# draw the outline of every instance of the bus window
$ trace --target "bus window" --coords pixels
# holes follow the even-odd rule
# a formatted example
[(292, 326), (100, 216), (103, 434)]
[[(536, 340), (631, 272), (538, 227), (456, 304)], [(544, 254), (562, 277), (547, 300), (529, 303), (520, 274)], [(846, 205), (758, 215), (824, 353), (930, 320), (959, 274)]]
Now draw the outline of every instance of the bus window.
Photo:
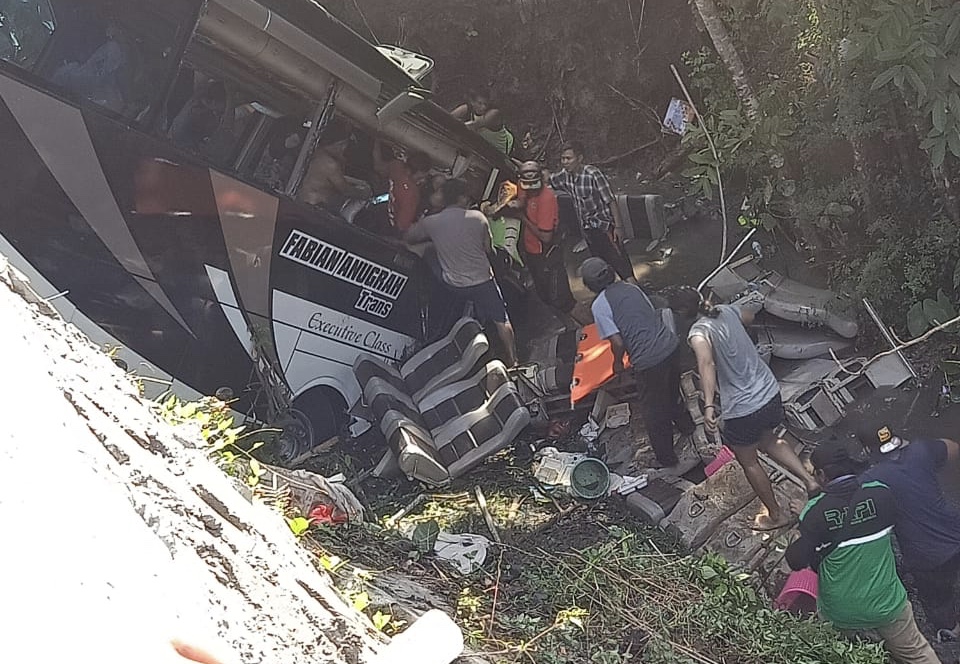
[(31, 72), (53, 85), (54, 91), (77, 100), (88, 100), (130, 119), (140, 119), (153, 109), (162, 94), (162, 86), (174, 64), (171, 59), (181, 24), (191, 16), (187, 0), (173, 0), (168, 3), (156, 3), (139, 0), (116, 2), (109, 0), (90, 0), (82, 3), (75, 0), (0, 0), (0, 58)]
[(223, 170), (242, 174), (271, 189), (282, 191), (291, 172), (306, 131), (303, 125), (303, 108), (306, 104), (288, 96), (278, 95), (224, 75), (184, 65), (169, 95), (165, 111), (169, 121), (166, 135), (175, 143)]
[(256, 182), (277, 192), (283, 192), (289, 181), (307, 133), (306, 122), (302, 117), (286, 116), (275, 121), (268, 130), (268, 139), (258, 161), (252, 177)]
[(0, 0), (0, 59), (17, 65), (25, 69), (31, 69), (39, 58), (44, 48), (52, 36), (56, 27), (51, 6), (47, 0), (28, 2), (21, 0)]

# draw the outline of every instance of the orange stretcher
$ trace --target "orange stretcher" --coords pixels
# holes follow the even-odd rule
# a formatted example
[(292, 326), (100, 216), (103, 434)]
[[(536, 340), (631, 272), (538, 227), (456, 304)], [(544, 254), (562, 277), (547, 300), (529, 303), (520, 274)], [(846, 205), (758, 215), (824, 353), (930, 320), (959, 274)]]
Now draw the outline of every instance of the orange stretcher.
[[(571, 407), (608, 381), (614, 376), (613, 367), (613, 356), (609, 340), (600, 338), (596, 324), (589, 324), (581, 329), (578, 337), (577, 352), (574, 365), (570, 396), (571, 402)], [(624, 368), (630, 368), (630, 362), (625, 353), (624, 360)]]

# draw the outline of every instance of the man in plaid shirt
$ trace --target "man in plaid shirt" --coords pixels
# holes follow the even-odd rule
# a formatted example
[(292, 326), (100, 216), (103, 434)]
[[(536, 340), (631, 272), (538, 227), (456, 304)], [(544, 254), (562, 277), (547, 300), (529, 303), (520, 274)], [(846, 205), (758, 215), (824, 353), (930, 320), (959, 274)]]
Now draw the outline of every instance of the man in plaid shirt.
[(562, 170), (550, 176), (549, 183), (554, 190), (566, 192), (572, 197), (583, 235), (592, 256), (601, 258), (609, 264), (623, 280), (636, 283), (632, 264), (623, 246), (618, 229), (621, 225), (620, 212), (606, 177), (597, 167), (583, 163), (583, 149), (580, 144), (572, 142), (562, 145), (560, 159)]

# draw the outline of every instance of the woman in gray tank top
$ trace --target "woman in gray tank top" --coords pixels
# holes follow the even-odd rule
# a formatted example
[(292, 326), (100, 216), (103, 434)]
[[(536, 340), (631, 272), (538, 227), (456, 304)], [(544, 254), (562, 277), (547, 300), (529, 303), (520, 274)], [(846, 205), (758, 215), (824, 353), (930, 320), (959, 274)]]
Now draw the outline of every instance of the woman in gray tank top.
[(759, 448), (804, 482), (809, 495), (820, 493), (820, 488), (787, 442), (776, 435), (783, 421), (783, 410), (778, 382), (757, 351), (745, 328), (755, 318), (752, 312), (729, 305), (714, 306), (705, 301), (701, 308), (701, 317), (693, 324), (688, 335), (688, 342), (696, 354), (704, 400), (705, 427), (709, 433), (716, 433), (723, 421), (722, 440), (733, 452), (751, 486), (766, 508), (766, 512), (758, 515), (753, 528), (760, 530), (773, 530), (792, 523), (793, 515), (779, 505), (768, 477), (757, 456)]

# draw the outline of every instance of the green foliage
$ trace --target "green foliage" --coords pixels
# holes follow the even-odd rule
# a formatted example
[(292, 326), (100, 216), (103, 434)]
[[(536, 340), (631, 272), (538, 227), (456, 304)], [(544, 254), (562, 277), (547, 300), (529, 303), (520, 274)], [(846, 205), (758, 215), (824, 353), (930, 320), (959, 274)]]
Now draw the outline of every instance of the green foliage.
[(306, 533), (309, 529), (311, 524), (309, 519), (301, 516), (292, 518), (288, 518), (287, 522), (290, 529), (296, 537), (300, 537)]
[[(725, 179), (752, 183), (743, 193), (747, 199), (747, 207), (763, 227), (773, 227), (776, 219), (768, 212), (786, 197), (792, 196), (795, 188), (792, 182), (779, 176), (777, 171), (784, 166), (782, 151), (786, 146), (784, 141), (795, 135), (796, 128), (792, 117), (782, 109), (776, 93), (780, 86), (775, 83), (764, 89), (761, 100), (766, 111), (758, 123), (751, 123), (745, 114), (716, 57), (704, 48), (694, 54), (686, 53), (683, 57), (693, 84), (703, 98), (699, 104), (702, 123), (689, 128), (681, 142), (687, 149), (690, 163), (681, 175), (689, 180), (691, 193), (712, 199), (719, 183), (718, 169)], [(714, 142), (712, 149), (707, 138), (707, 132)]]
[[(951, 299), (960, 287), (960, 241), (956, 220), (951, 221), (944, 182), (960, 177), (960, 4), (952, 0), (917, 0), (910, 2), (855, 0), (723, 0), (720, 9), (761, 105), (761, 120), (754, 126), (745, 119), (728, 71), (713, 51), (704, 49), (684, 58), (691, 91), (718, 150), (716, 159), (699, 127), (683, 138), (690, 158), (684, 173), (694, 191), (707, 196), (715, 191), (717, 166), (722, 172), (728, 201), (743, 201), (741, 225), (783, 230), (792, 244), (817, 248), (817, 262), (829, 265), (834, 289), (871, 300), (886, 321), (904, 330), (910, 305), (934, 296), (941, 287)], [(919, 329), (922, 304), (911, 317), (913, 329)]]
[(915, 303), (907, 312), (907, 326), (911, 337), (917, 337), (934, 327), (945, 323), (957, 317), (957, 309), (941, 288), (937, 293), (936, 299), (926, 298)]
[(263, 440), (255, 440), (251, 437), (262, 432), (258, 431), (244, 433), (245, 426), (233, 426), (235, 420), (228, 404), (214, 397), (205, 397), (195, 402), (186, 402), (171, 393), (161, 397), (158, 401), (161, 416), (170, 423), (176, 425), (191, 423), (199, 426), (201, 438), (205, 441), (210, 456), (229, 474), (242, 480), (250, 487), (256, 487), (265, 471), (252, 453), (264, 446)]
[(857, 22), (858, 31), (852, 35), (847, 59), (864, 61), (884, 68), (873, 78), (871, 89), (894, 87), (902, 93), (908, 106), (921, 117), (926, 134), (919, 146), (929, 153), (934, 166), (940, 167), (948, 153), (960, 159), (960, 4), (952, 0), (924, 0), (920, 2), (880, 2), (863, 12)]
[[(498, 609), (493, 630), (500, 649), (529, 655), (529, 661), (551, 664), (583, 662), (666, 664), (701, 661), (693, 657), (698, 653), (738, 664), (881, 664), (887, 660), (880, 646), (847, 643), (827, 624), (771, 610), (747, 581), (747, 576), (731, 570), (719, 556), (687, 557), (663, 553), (643, 537), (621, 528), (611, 528), (608, 540), (583, 550), (564, 553), (541, 552), (527, 559), (519, 574), (524, 590)], [(467, 587), (460, 595), (457, 614), (473, 643), (482, 649), (494, 649), (483, 626), (491, 607), (489, 596)]]

